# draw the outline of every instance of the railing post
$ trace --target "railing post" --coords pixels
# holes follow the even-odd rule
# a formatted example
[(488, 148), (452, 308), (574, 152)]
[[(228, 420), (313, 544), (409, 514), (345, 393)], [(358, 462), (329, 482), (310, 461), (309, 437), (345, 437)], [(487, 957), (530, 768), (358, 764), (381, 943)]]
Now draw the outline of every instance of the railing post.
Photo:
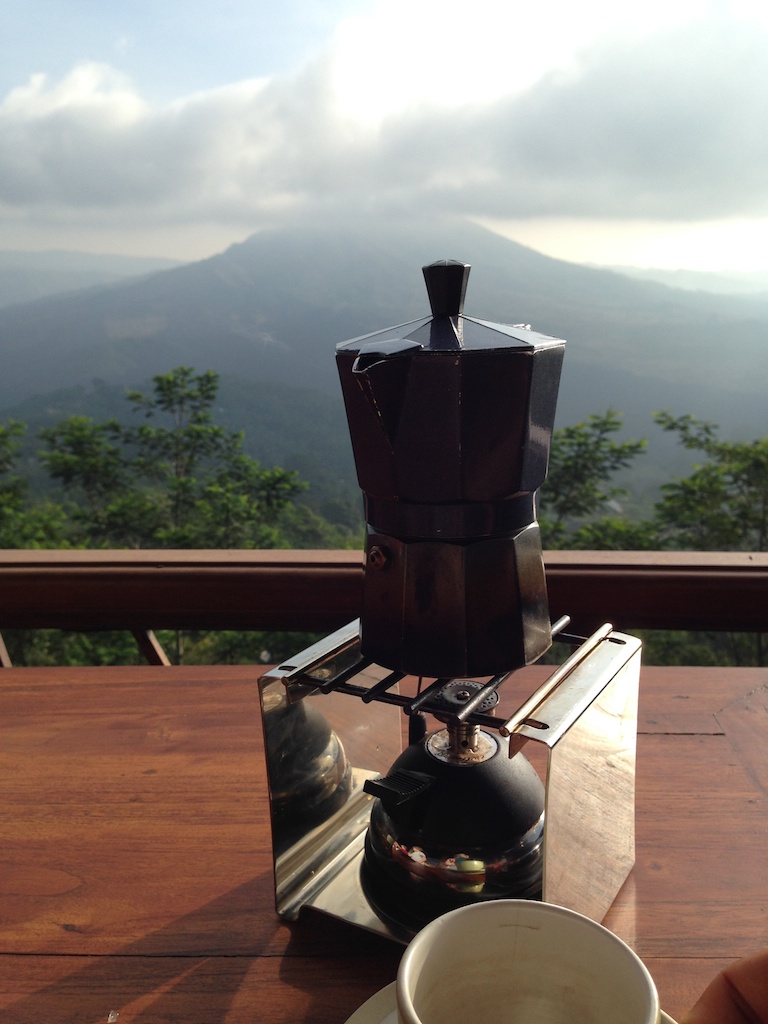
[(12, 662), (3, 638), (0, 633), (0, 668), (12, 668)]

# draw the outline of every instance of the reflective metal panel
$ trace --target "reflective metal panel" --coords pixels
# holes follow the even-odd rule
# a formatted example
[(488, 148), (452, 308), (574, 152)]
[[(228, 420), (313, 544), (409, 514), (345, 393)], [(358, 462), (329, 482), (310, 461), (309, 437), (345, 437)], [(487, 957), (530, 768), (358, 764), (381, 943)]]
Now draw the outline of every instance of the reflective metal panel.
[[(628, 670), (604, 691), (551, 751), (548, 772), (544, 864), (544, 898), (549, 902), (565, 905), (599, 922), (603, 919), (634, 864), (635, 856), (634, 786), (635, 780), (635, 746), (631, 720), (636, 721), (637, 689), (627, 685)], [(609, 705), (614, 704), (624, 706), (613, 715)]]
[[(396, 923), (385, 919), (369, 905), (361, 880), (361, 865), (372, 800), (362, 786), (372, 776), (385, 775), (402, 750), (403, 699), (384, 668), (357, 661), (356, 622), (263, 676), (260, 685), (272, 818), (277, 910), (289, 920), (307, 906), (404, 943), (411, 937)], [(606, 627), (580, 648), (560, 671), (560, 681), (539, 702), (527, 703), (526, 718), (517, 719), (509, 742), (513, 751), (532, 741), (547, 748), (543, 898), (601, 920), (632, 867), (634, 859), (634, 788), (640, 641)], [(343, 678), (342, 689), (323, 692), (327, 680)], [(503, 732), (503, 719), (495, 727)]]

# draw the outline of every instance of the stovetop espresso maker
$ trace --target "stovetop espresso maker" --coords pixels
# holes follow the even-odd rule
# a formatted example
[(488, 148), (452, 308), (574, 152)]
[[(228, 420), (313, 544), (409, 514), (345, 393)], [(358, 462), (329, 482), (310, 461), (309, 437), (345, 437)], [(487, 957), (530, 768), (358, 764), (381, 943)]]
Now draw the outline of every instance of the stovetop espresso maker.
[[(634, 863), (634, 777), (640, 642), (605, 625), (589, 638), (571, 636), (567, 616), (551, 623), (535, 499), (546, 474), (565, 342), (535, 333), (528, 326), (491, 323), (462, 314), (470, 267), (448, 259), (423, 268), (432, 316), (339, 344), (336, 356), (367, 523), (361, 617), (263, 676), (260, 683), (272, 816), (277, 910), (290, 919), (307, 906), (405, 942), (432, 918), (467, 902), (508, 897), (546, 899), (601, 920)], [(566, 653), (531, 695), (524, 670), (558, 648)]]

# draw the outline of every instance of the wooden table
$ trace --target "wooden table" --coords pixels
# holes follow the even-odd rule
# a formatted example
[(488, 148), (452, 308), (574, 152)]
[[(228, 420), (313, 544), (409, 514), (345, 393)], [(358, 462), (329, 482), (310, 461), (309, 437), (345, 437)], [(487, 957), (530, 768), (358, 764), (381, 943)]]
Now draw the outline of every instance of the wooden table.
[[(118, 1012), (118, 1024), (230, 1024), (294, 1022), (341, 1024), (368, 996), (395, 978), (401, 948), (344, 924), (309, 913), (292, 926), (274, 914), (269, 829), (256, 682), (258, 668), (201, 666), (184, 668), (5, 669), (0, 672), (0, 1020), (6, 1024), (104, 1024)], [(682, 1014), (716, 971), (733, 959), (768, 945), (768, 669), (645, 669), (642, 676), (638, 774), (638, 863), (605, 922), (640, 953), (657, 981), (663, 1005), (674, 1017)]]

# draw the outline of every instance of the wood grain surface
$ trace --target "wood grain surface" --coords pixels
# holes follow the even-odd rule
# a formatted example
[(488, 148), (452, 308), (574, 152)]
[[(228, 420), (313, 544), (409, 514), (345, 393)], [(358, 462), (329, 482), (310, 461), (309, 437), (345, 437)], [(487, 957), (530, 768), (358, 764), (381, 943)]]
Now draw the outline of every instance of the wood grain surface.
[[(255, 668), (197, 667), (6, 669), (0, 680), (0, 1020), (5, 1024), (105, 1024), (117, 1012), (117, 1024), (284, 1024), (341, 1024), (366, 998), (395, 977), (401, 950), (387, 941), (310, 912), (289, 926), (274, 913), (269, 822)], [(655, 977), (665, 1010), (680, 1017), (717, 970), (734, 959), (768, 945), (767, 669), (644, 669), (642, 674), (637, 799), (638, 863), (604, 922), (638, 951)], [(520, 687), (532, 689), (546, 670), (538, 667), (520, 672)]]

